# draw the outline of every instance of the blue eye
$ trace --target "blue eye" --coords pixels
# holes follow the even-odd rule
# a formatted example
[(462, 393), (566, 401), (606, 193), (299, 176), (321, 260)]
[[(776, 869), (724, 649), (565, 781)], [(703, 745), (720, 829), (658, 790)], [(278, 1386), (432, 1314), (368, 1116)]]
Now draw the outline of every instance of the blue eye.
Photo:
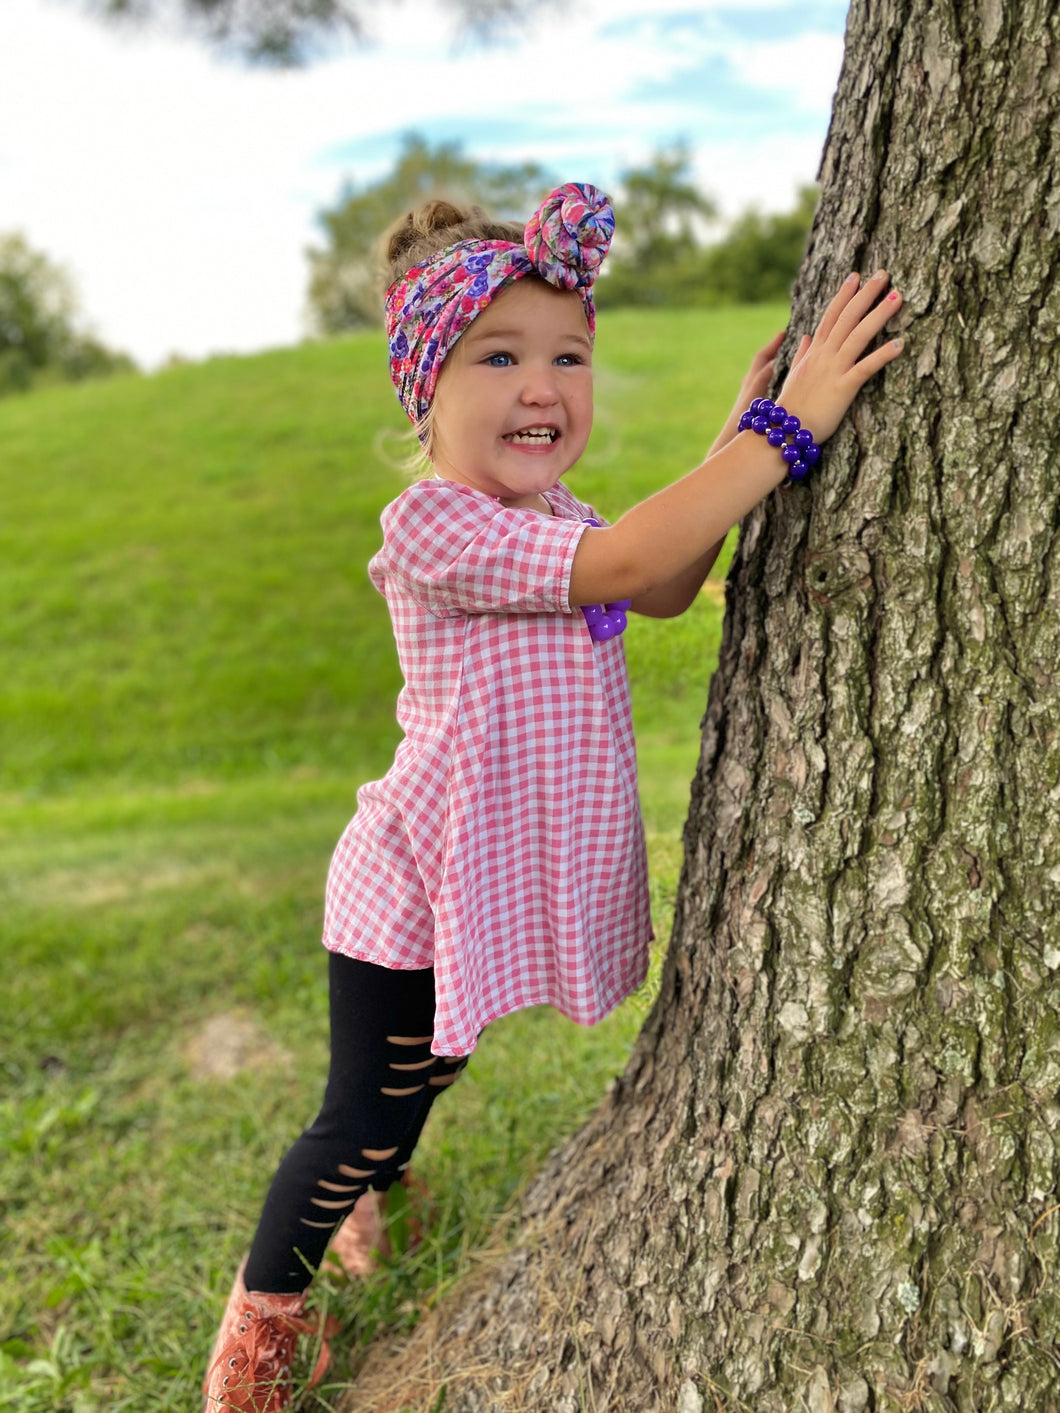
[(558, 365), (564, 367), (571, 367), (580, 366), (583, 361), (579, 355), (573, 354), (558, 355), (554, 362)]
[(485, 361), (489, 367), (506, 367), (511, 366), (512, 362), (511, 355), (504, 352), (500, 352), (489, 355)]

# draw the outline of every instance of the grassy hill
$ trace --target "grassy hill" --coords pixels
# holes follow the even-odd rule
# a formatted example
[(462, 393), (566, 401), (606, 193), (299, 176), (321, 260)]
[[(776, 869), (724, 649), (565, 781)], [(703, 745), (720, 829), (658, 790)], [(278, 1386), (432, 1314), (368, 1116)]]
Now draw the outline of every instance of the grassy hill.
[[(189, 1409), (224, 1294), (276, 1159), (316, 1105), (326, 1057), (326, 998), (319, 936), (323, 874), (361, 782), (385, 770), (397, 739), (393, 708), (400, 681), (384, 605), (365, 575), (383, 505), (400, 491), (403, 419), (386, 376), (382, 337), (374, 334), (246, 359), (220, 359), (146, 378), (73, 386), (0, 402), (0, 945), (8, 967), (0, 1035), (0, 1175), (6, 1259), (0, 1279), (0, 1404), (17, 1412)], [(431, 1236), (419, 1254), (361, 1287), (324, 1287), (350, 1328), (336, 1365), (340, 1378), (363, 1340), (415, 1317), (416, 1304), (484, 1234), (533, 1164), (590, 1107), (627, 1052), (651, 989), (587, 1032), (539, 1009), (491, 1027), (462, 1085), (438, 1107), (420, 1165), (439, 1201)], [(600, 324), (597, 431), (569, 485), (611, 518), (696, 462), (726, 414), (750, 355), (786, 318), (781, 307), (744, 310), (611, 314)], [(658, 931), (664, 939), (679, 862), (679, 835), (720, 623), (721, 585), (674, 623), (633, 621), (627, 634)], [(240, 1044), (226, 1048), (208, 1026), (219, 1015)]]

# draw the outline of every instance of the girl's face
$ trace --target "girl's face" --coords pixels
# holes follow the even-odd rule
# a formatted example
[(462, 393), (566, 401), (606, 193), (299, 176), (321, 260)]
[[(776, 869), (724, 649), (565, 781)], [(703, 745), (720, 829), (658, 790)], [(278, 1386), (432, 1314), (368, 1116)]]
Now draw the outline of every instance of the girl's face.
[(529, 276), (507, 287), (465, 331), (444, 363), (435, 393), (431, 453), (436, 474), (495, 496), (508, 506), (537, 505), (541, 492), (552, 487), (583, 453), (591, 429), (593, 404), (590, 339), (580, 297)]

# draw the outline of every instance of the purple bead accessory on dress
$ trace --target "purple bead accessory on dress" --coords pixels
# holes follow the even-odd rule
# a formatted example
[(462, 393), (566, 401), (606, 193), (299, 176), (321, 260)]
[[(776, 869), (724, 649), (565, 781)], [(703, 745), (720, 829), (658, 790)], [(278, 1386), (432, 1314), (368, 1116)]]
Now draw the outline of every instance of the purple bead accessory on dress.
[[(602, 642), (621, 635), (627, 625), (626, 613), (631, 606), (632, 600), (627, 599), (600, 605), (583, 605), (582, 610), (591, 638), (595, 642)], [(592, 517), (587, 517), (582, 522), (592, 527), (601, 528), (601, 521)]]
[(799, 419), (769, 399), (755, 399), (739, 421), (738, 430), (751, 430), (766, 437), (769, 444), (779, 449), (788, 469), (788, 480), (800, 482), (820, 459), (821, 451), (808, 430), (802, 427)]

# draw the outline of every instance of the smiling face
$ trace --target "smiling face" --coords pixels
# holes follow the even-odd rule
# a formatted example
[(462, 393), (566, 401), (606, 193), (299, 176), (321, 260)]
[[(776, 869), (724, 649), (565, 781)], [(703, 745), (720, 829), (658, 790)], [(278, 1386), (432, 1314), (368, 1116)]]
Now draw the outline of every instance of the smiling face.
[(431, 454), (436, 474), (495, 496), (508, 506), (538, 506), (541, 492), (551, 488), (582, 454), (592, 426), (591, 346), (581, 298), (529, 276), (507, 287), (466, 330), (443, 365), (434, 399)]

